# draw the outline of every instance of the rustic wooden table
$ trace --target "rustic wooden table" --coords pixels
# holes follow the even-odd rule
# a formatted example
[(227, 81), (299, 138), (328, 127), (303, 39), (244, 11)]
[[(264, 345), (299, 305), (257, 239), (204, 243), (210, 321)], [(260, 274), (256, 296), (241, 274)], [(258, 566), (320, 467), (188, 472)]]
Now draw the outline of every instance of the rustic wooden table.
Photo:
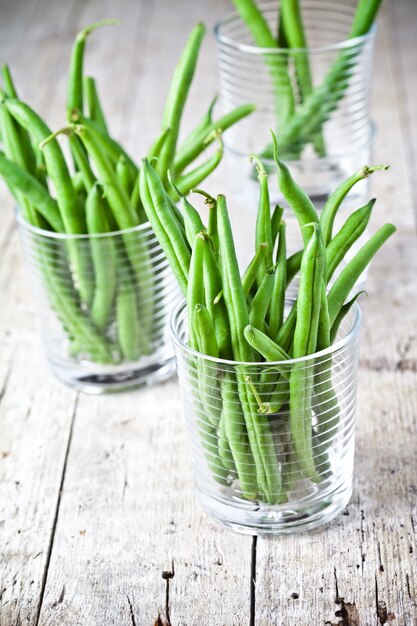
[[(49, 373), (36, 332), (35, 312), (12, 214), (12, 202), (1, 188), (0, 240), (0, 626), (105, 626), (150, 626), (156, 623), (178, 625), (340, 626), (417, 626), (416, 534), (417, 528), (417, 456), (416, 433), (417, 389), (417, 245), (415, 223), (417, 204), (417, 14), (415, 0), (385, 0), (378, 33), (373, 91), (373, 113), (378, 129), (373, 160), (392, 163), (392, 171), (373, 177), (373, 194), (379, 198), (373, 227), (390, 218), (400, 231), (373, 264), (366, 301), (359, 382), (356, 470), (353, 499), (344, 514), (320, 533), (284, 538), (250, 538), (227, 532), (205, 517), (195, 502), (177, 381), (126, 394), (101, 397), (84, 396), (62, 386)], [(192, 25), (202, 18), (209, 27), (189, 110), (191, 123), (216, 89), (215, 45), (210, 30), (216, 18), (229, 9), (227, 0), (123, 0), (117, 4), (108, 0), (0, 0), (0, 60), (12, 64), (22, 95), (43, 113), (54, 128), (62, 124), (68, 58), (74, 33), (89, 22), (117, 14), (123, 18), (123, 29), (110, 28), (91, 39), (88, 50), (88, 67), (98, 78), (114, 131), (138, 156), (158, 129), (162, 101), (175, 60)], [(241, 226), (249, 222), (249, 209), (239, 207)], [(219, 173), (210, 186), (228, 185)]]

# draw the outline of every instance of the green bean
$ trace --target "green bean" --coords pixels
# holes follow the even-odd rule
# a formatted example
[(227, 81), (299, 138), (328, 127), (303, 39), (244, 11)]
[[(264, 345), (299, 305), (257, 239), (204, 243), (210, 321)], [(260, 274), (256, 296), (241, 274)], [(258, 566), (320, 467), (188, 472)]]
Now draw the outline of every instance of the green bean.
[(114, 217), (120, 229), (128, 229), (137, 225), (137, 218), (134, 210), (130, 203), (129, 198), (125, 190), (121, 187), (113, 168), (106, 154), (102, 151), (99, 139), (99, 135), (90, 127), (82, 125), (76, 125), (75, 131), (82, 141), (88, 153), (94, 162), (101, 182), (106, 190), (106, 197), (114, 215)]
[(297, 301), (297, 318), (294, 336), (294, 358), (300, 358), (313, 353), (316, 348), (318, 323), (319, 319), (321, 299), (321, 293), (324, 265), (325, 252), (319, 227), (312, 223), (313, 229), (313, 233), (310, 238), (305, 249), (300, 271), (300, 284)]
[(281, 222), (279, 230), (279, 239), (276, 262), (273, 288), (270, 302), (268, 319), (269, 333), (271, 337), (277, 337), (279, 331), (283, 323), (285, 304), (285, 293), (287, 281), (286, 242), (286, 230), (285, 222)]
[(193, 144), (194, 140), (200, 136), (202, 132), (203, 133), (207, 132), (207, 128), (212, 124), (212, 114), (213, 110), (218, 98), (216, 95), (211, 102), (207, 110), (200, 121), (197, 125), (181, 143), (180, 150), (184, 151), (188, 147)]
[(17, 99), (18, 97), (14, 82), (11, 75), (10, 68), (4, 63), (1, 67), (1, 76), (4, 89), (5, 97)]
[(350, 37), (358, 37), (367, 33), (372, 26), (376, 15), (382, 0), (359, 0), (355, 13), (350, 33)]
[(200, 48), (205, 31), (204, 25), (200, 23), (195, 26), (190, 35), (185, 48), (175, 70), (166, 102), (162, 122), (162, 130), (170, 126), (171, 130), (160, 152), (157, 169), (163, 180), (166, 180), (166, 171), (171, 168), (175, 154), (179, 131), (181, 118), (184, 106), (194, 74)]
[[(258, 179), (260, 186), (259, 206), (258, 209), (255, 233), (255, 249), (256, 251), (263, 242), (267, 244), (265, 261), (267, 269), (272, 266), (273, 244), (271, 220), (268, 181), (268, 175), (262, 162), (256, 155), (251, 155), (251, 160), (255, 161), (258, 173)], [(259, 275), (258, 280), (259, 283)]]
[[(57, 140), (53, 138), (44, 145), (43, 149), (47, 170), (55, 189), (58, 204), (66, 230), (69, 234), (80, 234), (85, 232), (85, 222), (82, 209), (79, 205), (71, 180), (65, 160)], [(49, 138), (52, 133), (43, 121), (30, 107), (21, 101), (9, 99), (4, 103), (11, 114), (33, 137), (36, 142), (40, 143)]]
[(84, 186), (87, 192), (89, 192), (95, 184), (96, 179), (87, 158), (86, 153), (79, 137), (72, 133), (68, 136), (71, 152), (78, 171), (82, 177)]
[(329, 243), (326, 249), (327, 269), (327, 280), (329, 281), (337, 267), (353, 244), (364, 232), (368, 224), (375, 201), (375, 199), (371, 199), (365, 206), (357, 210), (348, 217), (345, 223), (337, 234)]
[[(220, 382), (215, 363), (202, 359), (197, 362), (198, 368), (200, 393), (203, 406), (208, 418), (215, 427), (218, 427), (222, 409), (222, 404)], [(219, 349), (217, 343), (212, 319), (208, 310), (204, 305), (196, 304), (193, 311), (192, 318), (192, 327), (197, 340), (198, 350), (203, 354), (217, 358), (219, 357)], [(187, 307), (189, 306), (187, 298)]]
[[(267, 370), (262, 371), (259, 381), (259, 386), (264, 397), (265, 412), (270, 413), (277, 413), (288, 399), (289, 393), (289, 368), (284, 365), (274, 365)], [(263, 332), (251, 326), (247, 326), (244, 332), (245, 338), (252, 347), (268, 361), (285, 361), (291, 357)], [(274, 371), (278, 373), (275, 376)]]
[(295, 214), (302, 230), (304, 244), (306, 245), (308, 240), (308, 234), (304, 226), (311, 223), (319, 222), (319, 216), (313, 204), (308, 196), (293, 179), (288, 168), (278, 157), (278, 146), (275, 134), (271, 131), (274, 147), (274, 159), (277, 165), (278, 171), (278, 184), (283, 195)]
[[(277, 113), (280, 125), (285, 125), (294, 112), (295, 106), (295, 101), (290, 78), (287, 70), (286, 59), (285, 55), (277, 54), (266, 55), (264, 60), (269, 67), (273, 83), (274, 93)], [(276, 49), (276, 42), (266, 21), (254, 0), (232, 0), (235, 7), (251, 33), (255, 42), (258, 47)]]
[(317, 332), (316, 351), (324, 350), (330, 346), (330, 321), (328, 304), (326, 290), (326, 284), (323, 278), (321, 285), (321, 296), (320, 305), (319, 322)]
[[(291, 358), (284, 350), (262, 331), (255, 327), (249, 325), (244, 328), (244, 334), (245, 338), (248, 342), (260, 355), (264, 357), (266, 361), (283, 361), (288, 360)], [(289, 379), (288, 371), (285, 367), (279, 368), (277, 365), (277, 370), (281, 373), (284, 378)]]
[(241, 361), (251, 361), (253, 356), (253, 352), (244, 339), (243, 334), (243, 330), (249, 323), (249, 316), (239, 271), (233, 240), (232, 232), (228, 214), (226, 201), (224, 195), (219, 195), (217, 199), (218, 219), (219, 244), (222, 251), (221, 260), (223, 284), (223, 295), (228, 313), (230, 325), (233, 351), (235, 359)]
[[(281, 17), (286, 38), (289, 48), (296, 48), (297, 50), (294, 54), (295, 67), (301, 102), (312, 92), (313, 87), (309, 59), (306, 50), (308, 46), (304, 30), (300, 8), (298, 0), (282, 0), (280, 7), (281, 9)], [(313, 138), (314, 147), (318, 156), (323, 157), (326, 153), (323, 136), (320, 131)]]
[[(169, 207), (167, 208), (167, 202), (161, 180), (155, 178), (156, 173), (147, 159), (144, 159), (140, 172), (140, 177), (139, 181), (140, 189), (140, 196), (147, 216), (162, 248), (185, 295), (187, 291), (187, 282), (191, 255), (175, 216), (173, 216)], [(157, 195), (150, 193), (150, 184), (157, 185)], [(163, 215), (161, 215), (161, 206), (163, 211)]]
[(251, 376), (247, 375), (243, 377), (238, 373), (237, 378), (238, 382), (239, 396), (242, 403), (251, 450), (255, 461), (256, 474), (258, 486), (265, 495), (268, 504), (276, 504), (282, 501), (282, 484), (280, 472), (276, 457), (273, 437), (270, 426), (268, 416), (265, 411), (269, 408), (263, 406), (262, 401), (260, 409), (259, 397)]
[[(13, 119), (3, 103), (0, 103), (0, 126), (5, 154), (9, 161), (7, 168), (10, 172), (12, 163), (15, 163), (17, 167), (20, 167), (21, 172), (26, 173), (27, 165), (24, 152), (24, 148), (22, 143), (20, 130), (17, 122)], [(34, 225), (40, 226), (38, 216), (27, 196), (21, 192), (21, 189), (13, 187), (9, 178), (7, 182), (8, 186), (12, 190), (18, 204), (26, 221)]]
[(158, 158), (163, 147), (167, 140), (169, 135), (171, 132), (171, 128), (168, 126), (162, 130), (150, 148), (146, 157), (150, 160), (154, 158)]
[(195, 187), (209, 176), (216, 168), (220, 162), (223, 156), (223, 144), (220, 140), (220, 147), (207, 161), (197, 166), (192, 170), (180, 176), (175, 182), (182, 195), (186, 195)]
[(278, 235), (280, 226), (283, 218), (284, 210), (281, 206), (277, 204), (274, 209), (271, 218), (271, 226), (272, 242), (274, 246)]
[(345, 301), (355, 284), (361, 274), (376, 253), (383, 244), (397, 229), (391, 224), (385, 224), (369, 239), (349, 262), (345, 266), (337, 278), (328, 295), (328, 299), (330, 323), (332, 327)]
[[(217, 358), (219, 357), (219, 350), (216, 339), (212, 318), (207, 308), (202, 304), (196, 304), (193, 311), (192, 320), (192, 326), (195, 330), (195, 333), (198, 337), (198, 341), (199, 349), (203, 354)], [(187, 307), (188, 305), (188, 297), (187, 299)]]
[(124, 279), (121, 272), (118, 270), (117, 277), (116, 312), (117, 322), (117, 334), (120, 348), (123, 355), (126, 359), (134, 361), (139, 357), (141, 352), (139, 347), (142, 335), (144, 331), (141, 327), (141, 321), (138, 316), (137, 305), (137, 299), (133, 281)]
[(290, 352), (291, 347), (297, 318), (297, 302), (294, 303), (288, 315), (280, 329), (276, 338), (274, 339), (276, 343), (280, 345), (285, 351)]
[(178, 177), (191, 162), (195, 160), (205, 149), (211, 143), (215, 140), (218, 135), (254, 111), (255, 107), (249, 103), (238, 107), (223, 116), (217, 120), (215, 120), (204, 130), (183, 148), (182, 147), (176, 152), (172, 169)]
[(218, 229), (217, 224), (217, 204), (215, 199), (207, 193), (199, 189), (193, 189), (192, 191), (195, 193), (199, 193), (205, 196), (205, 203), (208, 207), (209, 213), (207, 229), (207, 234), (210, 239), (212, 243), (214, 252), (217, 260), (219, 249)]
[(107, 123), (105, 117), (98, 94), (96, 84), (94, 78), (90, 77), (85, 77), (83, 83), (84, 92), (86, 97), (88, 114), (91, 120), (95, 122), (100, 131), (105, 134), (109, 134)]
[(72, 51), (70, 64), (68, 84), (67, 103), (67, 111), (68, 121), (76, 121), (78, 113), (83, 113), (83, 65), (85, 44), (88, 35), (97, 28), (107, 25), (119, 24), (119, 20), (104, 20), (94, 23), (88, 26), (78, 33), (75, 40)]
[[(219, 455), (223, 465), (234, 477), (237, 473), (237, 472), (229, 442), (227, 438), (226, 429), (226, 420), (222, 400), (222, 411), (221, 413), (217, 431)], [(223, 380), (221, 380), (219, 384), (223, 385)]]
[(193, 349), (198, 350), (197, 339), (194, 329), (193, 318), (196, 305), (203, 305), (205, 301), (204, 284), (202, 280), (203, 272), (204, 246), (204, 235), (198, 233), (194, 239), (189, 270), (187, 291), (188, 327), (188, 340), (189, 344)]
[[(351, 214), (334, 238), (328, 244), (326, 250), (327, 276), (327, 281), (329, 281), (333, 275), (335, 270), (353, 244), (361, 235), (365, 230), (368, 223), (375, 200), (370, 200), (368, 204)], [(303, 250), (299, 250), (287, 259), (287, 286), (298, 272), (300, 267)]]
[(132, 190), (132, 184), (133, 186), (132, 180), (130, 175), (130, 171), (127, 165), (124, 155), (121, 155), (118, 160), (116, 166), (116, 175), (119, 181), (120, 185), (125, 191), (130, 198)]
[(219, 356), (225, 359), (229, 359), (233, 358), (230, 328), (226, 305), (223, 298), (215, 300), (222, 288), (222, 279), (213, 248), (206, 237), (204, 240), (204, 269), (203, 273), (205, 294), (206, 298), (206, 305), (214, 323), (214, 330), (219, 350)]
[[(21, 160), (16, 161), (18, 165), (25, 166), (30, 174), (35, 174), (36, 170), (36, 160), (34, 150), (31, 144), (29, 134), (23, 127), (19, 126), (16, 130), (19, 135), (19, 143), (20, 147), (19, 150), (21, 154)], [(18, 95), (14, 83), (9, 67), (5, 63), (1, 67), (1, 75), (5, 91), (5, 95), (7, 98), (18, 99)], [(6, 132), (3, 141), (7, 141), (7, 130)]]
[[(56, 202), (39, 182), (25, 170), (14, 163), (5, 158), (0, 151), (0, 174), (8, 185), (14, 189), (18, 189), (47, 221), (56, 232), (65, 232), (63, 222)], [(28, 215), (24, 215), (25, 219), (31, 223)]]
[(168, 174), (168, 180), (171, 186), (172, 191), (174, 192), (179, 199), (179, 203), (182, 211), (180, 212), (181, 218), (180, 220), (184, 227), (186, 236), (188, 243), (192, 246), (196, 235), (205, 230), (205, 228), (199, 214), (185, 196), (178, 188), (172, 179), (170, 171)]
[(267, 311), (270, 305), (274, 284), (274, 272), (266, 272), (254, 297), (250, 307), (249, 318), (250, 324), (261, 330), (265, 328)]
[(386, 170), (390, 167), (386, 165), (382, 165), (380, 166), (365, 166), (356, 172), (342, 183), (329, 197), (321, 213), (320, 218), (325, 246), (329, 244), (332, 238), (332, 233), (335, 216), (342, 202), (348, 193), (356, 183), (364, 179), (377, 170)]
[(353, 305), (362, 294), (367, 294), (367, 291), (362, 290), (357, 293), (346, 303), (342, 306), (340, 310), (331, 327), (330, 336), (330, 343), (333, 344), (336, 339), (338, 331), (343, 320), (349, 312)]
[[(305, 249), (300, 271), (300, 284), (297, 301), (297, 316), (294, 334), (294, 358), (298, 359), (314, 352), (316, 348), (321, 302), (321, 291), (324, 267), (324, 248), (319, 227), (314, 225), (313, 232)], [(294, 364), (290, 376), (290, 420), (293, 445), (305, 476), (313, 480), (317, 479), (313, 456), (311, 433), (311, 405), (313, 366), (302, 362)]]
[(145, 223), (148, 219), (144, 210), (140, 197), (139, 186), (139, 182), (140, 174), (139, 171), (135, 180), (130, 198), (130, 202), (135, 211), (137, 218), (139, 224)]
[(76, 127), (85, 128), (94, 137), (95, 141), (99, 148), (109, 160), (111, 164), (115, 166), (119, 158), (123, 155), (126, 161), (126, 164), (129, 169), (132, 181), (138, 177), (138, 168), (130, 156), (122, 147), (118, 142), (108, 135), (103, 133), (95, 122), (83, 116), (79, 116)]
[(254, 462), (251, 449), (249, 442), (242, 406), (238, 400), (239, 399), (236, 379), (231, 372), (226, 372), (222, 384), (221, 393), (222, 391), (223, 409), (222, 420), (223, 420), (225, 435), (231, 451), (240, 482), (240, 486), (243, 496), (247, 499), (252, 500), (256, 498), (257, 492), (257, 483)]
[[(92, 236), (90, 242), (95, 280), (94, 295), (91, 307), (91, 318), (98, 329), (104, 330), (108, 323), (116, 289), (116, 259), (113, 239), (109, 236), (97, 237)], [(109, 226), (101, 193), (96, 185), (89, 191), (86, 202), (86, 218), (88, 233), (94, 235), (109, 232)]]
[[(334, 111), (349, 85), (349, 80), (353, 74), (355, 66), (353, 62), (355, 58), (362, 50), (363, 44), (359, 41), (355, 47), (348, 47), (342, 50), (329, 69), (321, 84), (312, 91), (299, 106), (297, 111), (288, 119), (279, 136), (280, 151), (287, 150), (295, 144), (301, 146), (308, 141), (309, 137), (319, 130), (324, 122), (329, 118), (330, 114)], [(362, 0), (358, 5), (350, 34), (351, 39), (365, 35), (374, 21), (381, 0)], [(273, 151), (269, 146), (262, 155), (266, 158), (271, 158)]]
[(242, 281), (242, 285), (245, 297), (247, 299), (252, 288), (255, 283), (259, 268), (263, 265), (265, 265), (265, 261), (267, 248), (267, 243), (261, 243), (243, 275)]
[(286, 286), (288, 286), (299, 271), (303, 254), (303, 250), (299, 250), (291, 255), (291, 256), (287, 258), (286, 279)]

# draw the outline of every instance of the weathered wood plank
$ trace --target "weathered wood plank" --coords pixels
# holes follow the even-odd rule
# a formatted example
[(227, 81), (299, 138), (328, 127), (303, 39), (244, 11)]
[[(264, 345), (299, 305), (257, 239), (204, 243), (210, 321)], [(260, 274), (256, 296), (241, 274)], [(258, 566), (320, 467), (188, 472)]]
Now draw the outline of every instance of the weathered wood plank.
[[(210, 522), (197, 507), (194, 501), (191, 469), (179, 401), (179, 391), (175, 380), (161, 386), (115, 397), (80, 397), (40, 622), (40, 626), (51, 626), (57, 623), (88, 625), (107, 623), (122, 625), (132, 624), (131, 610), (138, 624), (153, 624), (159, 613), (165, 615), (166, 589), (169, 581), (169, 613), (172, 624), (216, 623), (221, 608), (224, 623), (247, 623), (249, 608), (250, 539), (228, 534)], [(174, 572), (174, 578), (168, 578), (162, 572)]]
[(34, 624), (43, 587), (43, 580), (54, 522), (62, 471), (74, 408), (75, 394), (53, 380), (34, 337), (33, 308), (29, 306), (25, 292), (30, 287), (23, 277), (22, 261), (16, 232), (2, 257), (0, 268), (0, 288), (2, 295), (2, 305), (0, 309), (0, 326), (2, 330), (0, 337), (0, 541), (1, 549), (0, 570), (0, 623), (5, 626), (18, 623)]

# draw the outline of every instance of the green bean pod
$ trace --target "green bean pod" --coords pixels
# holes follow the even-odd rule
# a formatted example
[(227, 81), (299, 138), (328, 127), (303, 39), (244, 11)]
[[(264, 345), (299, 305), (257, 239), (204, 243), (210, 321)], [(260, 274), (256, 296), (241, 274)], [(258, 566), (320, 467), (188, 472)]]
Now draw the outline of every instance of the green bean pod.
[(79, 113), (83, 113), (83, 71), (84, 53), (86, 40), (89, 34), (99, 27), (107, 25), (120, 24), (118, 20), (109, 19), (93, 23), (85, 28), (77, 34), (72, 50), (70, 65), (68, 82), (67, 105), (67, 112), (68, 122), (77, 121)]
[(258, 273), (259, 269), (262, 265), (266, 265), (265, 261), (267, 249), (267, 243), (261, 243), (256, 252), (245, 271), (242, 278), (242, 285), (245, 297), (247, 299), (253, 286), (254, 286)]
[[(116, 257), (113, 239), (108, 236), (96, 237), (92, 236), (90, 242), (95, 279), (94, 294), (91, 309), (91, 318), (98, 329), (105, 330), (108, 324), (116, 290)], [(89, 191), (86, 202), (86, 217), (88, 233), (92, 235), (109, 233), (109, 226), (101, 193), (99, 187), (95, 186)]]
[(285, 294), (287, 282), (286, 242), (286, 229), (285, 222), (281, 222), (279, 230), (279, 239), (274, 277), (274, 281), (269, 309), (268, 319), (269, 335), (276, 338), (283, 323), (285, 304)]
[[(215, 427), (218, 428), (222, 407), (220, 380), (219, 375), (214, 362), (208, 362), (204, 359), (201, 359), (198, 364), (199, 386), (202, 403), (208, 418)], [(204, 305), (196, 304), (193, 311), (192, 318), (192, 325), (199, 351), (203, 354), (217, 358), (219, 357), (219, 349), (217, 343), (212, 319), (208, 310)]]
[(245, 498), (251, 500), (256, 498), (258, 491), (255, 465), (249, 440), (243, 409), (238, 391), (238, 384), (235, 375), (231, 372), (226, 372), (223, 380), (221, 389), (223, 405), (223, 409), (221, 419), (224, 426), (224, 432), (231, 452), (238, 476), (241, 490)]
[(206, 148), (211, 143), (215, 140), (218, 135), (254, 111), (255, 106), (248, 104), (240, 106), (226, 114), (217, 120), (214, 120), (206, 129), (202, 131), (191, 141), (183, 148), (182, 147), (176, 152), (172, 169), (176, 176), (180, 175), (190, 163), (194, 161)]
[(339, 231), (329, 243), (326, 249), (327, 271), (327, 282), (331, 279), (336, 269), (352, 246), (364, 232), (367, 226), (375, 203), (375, 199), (371, 199), (365, 206), (357, 210), (349, 216), (344, 224)]
[(97, 126), (100, 131), (105, 134), (109, 135), (108, 127), (103, 110), (97, 90), (96, 84), (94, 78), (88, 76), (84, 78), (83, 85), (87, 106), (88, 115), (91, 120), (96, 123)]
[(270, 305), (274, 284), (275, 277), (274, 273), (270, 271), (265, 273), (257, 291), (250, 306), (249, 316), (250, 324), (261, 330), (265, 328), (268, 309)]
[(282, 220), (284, 212), (284, 208), (277, 204), (274, 208), (271, 218), (271, 226), (272, 242), (274, 246), (278, 236), (279, 230)]
[[(271, 218), (271, 213), (269, 193), (268, 182), (268, 175), (262, 162), (256, 155), (251, 155), (251, 160), (255, 161), (258, 172), (258, 179), (260, 186), (259, 204), (258, 209), (255, 232), (255, 252), (263, 242), (267, 244), (266, 255), (265, 260), (267, 269), (271, 267), (273, 263), (272, 257), (273, 253), (273, 244)], [(258, 283), (260, 283), (259, 277), (258, 275)]]
[(131, 173), (125, 159), (124, 155), (120, 155), (116, 165), (116, 175), (119, 181), (120, 185), (124, 190), (130, 199), (133, 188), (133, 182), (131, 178)]
[(176, 179), (175, 183), (181, 194), (186, 195), (195, 187), (199, 185), (204, 180), (217, 168), (223, 156), (223, 144), (220, 140), (220, 147), (215, 153), (204, 162), (196, 167), (192, 170), (183, 174)]
[[(280, 13), (282, 21), (282, 25), (287, 43), (287, 47), (297, 49), (294, 55), (294, 61), (301, 102), (312, 92), (313, 86), (308, 53), (305, 51), (308, 47), (306, 38), (299, 4), (299, 0), (282, 0), (280, 7)], [(312, 138), (314, 147), (318, 156), (324, 157), (326, 153), (323, 135), (320, 130)]]
[(179, 132), (181, 117), (195, 71), (198, 56), (205, 30), (204, 25), (200, 23), (195, 26), (190, 35), (185, 48), (174, 72), (163, 115), (162, 125), (162, 129), (169, 127), (171, 130), (160, 152), (157, 168), (163, 180), (166, 180), (167, 169), (171, 169), (175, 153)]
[(198, 350), (197, 338), (194, 328), (193, 317), (195, 313), (195, 307), (198, 305), (203, 305), (205, 301), (204, 284), (202, 279), (203, 275), (204, 245), (204, 236), (201, 234), (197, 234), (194, 239), (189, 270), (187, 292), (188, 328), (188, 343), (194, 350)]
[[(56, 201), (51, 197), (43, 186), (39, 183), (37, 179), (30, 175), (27, 171), (5, 158), (0, 151), (0, 174), (5, 181), (10, 187), (19, 191), (23, 197), (27, 198), (30, 205), (36, 208), (39, 214), (43, 216), (56, 232), (65, 233), (64, 226)], [(38, 220), (32, 221), (31, 215), (23, 212), (24, 219), (36, 226)], [(22, 205), (22, 212), (24, 210)]]
[(200, 121), (193, 129), (185, 139), (181, 142), (180, 149), (182, 151), (186, 150), (202, 133), (205, 134), (212, 123), (212, 115), (214, 107), (219, 97), (216, 95), (211, 102), (207, 110)]
[(229, 359), (233, 358), (230, 328), (227, 310), (224, 298), (216, 299), (222, 288), (222, 280), (220, 272), (212, 246), (207, 239), (205, 239), (204, 252), (204, 284), (206, 301), (206, 305), (214, 323), (214, 330), (219, 351), (219, 356), (225, 359)]
[(385, 242), (397, 229), (391, 224), (385, 224), (369, 239), (349, 262), (345, 266), (337, 278), (328, 295), (328, 300), (330, 323), (332, 327), (346, 299), (363, 271), (370, 262), (378, 250)]
[(338, 210), (341, 204), (349, 192), (356, 183), (366, 178), (374, 172), (380, 170), (386, 170), (390, 167), (386, 165), (382, 165), (380, 166), (364, 166), (343, 182), (329, 197), (320, 215), (320, 222), (322, 229), (324, 243), (327, 247), (332, 238), (332, 233), (334, 221)]
[[(294, 334), (294, 343), (293, 354), (294, 358), (301, 358), (314, 353), (317, 341), (317, 332), (319, 323), (321, 299), (321, 291), (324, 267), (324, 248), (319, 227), (314, 225), (313, 231), (304, 253), (300, 271), (300, 284), (297, 301), (297, 316)], [(313, 481), (318, 479), (314, 463), (311, 434), (312, 409), (311, 405), (314, 370), (314, 364), (306, 364), (302, 362), (294, 364), (290, 376), (290, 420), (293, 445), (304, 474)]]
[(279, 187), (283, 195), (295, 214), (302, 230), (304, 245), (308, 243), (308, 234), (304, 226), (315, 222), (319, 223), (319, 216), (313, 204), (308, 196), (293, 179), (288, 168), (278, 157), (278, 146), (275, 134), (271, 131), (274, 147), (274, 159), (277, 165), (278, 171), (278, 181)]

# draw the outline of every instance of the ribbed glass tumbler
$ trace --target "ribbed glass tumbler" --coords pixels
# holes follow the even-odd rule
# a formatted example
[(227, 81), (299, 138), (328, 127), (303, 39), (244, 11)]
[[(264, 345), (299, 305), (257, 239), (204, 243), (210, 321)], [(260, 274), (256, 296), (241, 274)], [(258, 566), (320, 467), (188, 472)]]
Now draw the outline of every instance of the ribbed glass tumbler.
[(352, 488), (359, 329), (361, 317), (359, 307), (355, 304), (341, 324), (336, 342), (328, 349), (305, 358), (278, 362), (240, 363), (212, 358), (194, 351), (187, 346), (187, 320), (186, 305), (182, 304), (174, 311), (171, 323), (178, 373), (190, 443), (197, 494), (203, 509), (213, 518), (225, 526), (247, 534), (285, 534), (313, 529), (331, 520), (345, 508), (351, 496)]
[(88, 393), (96, 393), (120, 390), (152, 383), (167, 378), (175, 368), (172, 345), (169, 334), (169, 315), (180, 299), (180, 292), (165, 256), (148, 222), (129, 230), (93, 235), (69, 235), (46, 231), (29, 225), (17, 211), (17, 220), (32, 285), (36, 298), (36, 305), (48, 361), (53, 372), (62, 382)]
[[(246, 180), (246, 191), (256, 193), (254, 169), (247, 158), (250, 153), (260, 154), (273, 173), (271, 179), (271, 201), (275, 203), (282, 200), (276, 184), (276, 170), (273, 166), (273, 154), (269, 128), (277, 133), (279, 155), (289, 166), (294, 177), (319, 208), (339, 183), (369, 161), (373, 134), (369, 113), (369, 102), (375, 27), (364, 36), (348, 39), (353, 20), (354, 7), (346, 3), (329, 0), (305, 0), (300, 3), (308, 48), (257, 48), (246, 25), (237, 13), (229, 14), (217, 24), (215, 31), (218, 47), (218, 59), (220, 79), (220, 103), (225, 113), (244, 103), (254, 103), (256, 111), (230, 130), (225, 137), (229, 166), (241, 194)], [(259, 5), (273, 33), (278, 38), (279, 2), (270, 2)], [(362, 181), (351, 193), (353, 204), (367, 194), (367, 181)]]

